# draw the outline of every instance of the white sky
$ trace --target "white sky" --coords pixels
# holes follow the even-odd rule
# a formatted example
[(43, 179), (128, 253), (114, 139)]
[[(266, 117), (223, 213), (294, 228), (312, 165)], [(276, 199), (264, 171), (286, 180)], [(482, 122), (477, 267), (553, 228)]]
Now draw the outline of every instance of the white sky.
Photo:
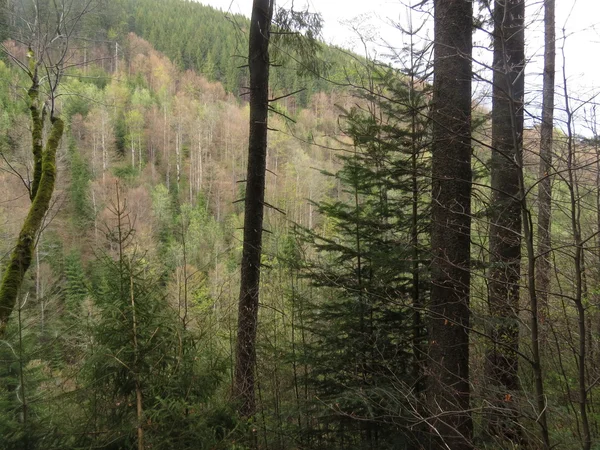
[[(590, 98), (600, 91), (600, 0), (556, 0), (557, 56), (557, 83), (562, 83), (562, 48), (564, 44), (569, 90), (582, 99)], [(418, 3), (418, 0), (297, 0), (293, 3), (296, 9), (301, 9), (307, 4), (312, 11), (320, 12), (324, 20), (323, 35), (326, 41), (364, 54), (363, 45), (352, 27), (359, 28), (362, 34), (367, 36), (379, 43), (387, 42), (398, 47), (403, 47), (403, 34), (394, 27), (393, 23), (408, 24), (408, 13), (407, 4)], [(529, 25), (526, 32), (527, 54), (530, 59), (528, 65), (526, 82), (531, 93), (529, 97), (534, 109), (537, 97), (534, 92), (540, 88), (543, 56), (543, 0), (526, 0), (527, 8), (526, 21)], [(197, 0), (202, 3), (211, 5), (226, 11), (250, 15), (252, 0)], [(278, 0), (277, 6), (290, 8), (293, 0)], [(476, 44), (487, 45), (485, 36), (475, 35)], [(382, 47), (370, 46), (369, 51), (373, 53), (386, 53)], [(432, 34), (430, 29), (423, 29), (423, 35)], [(561, 98), (557, 98), (557, 108), (560, 108)], [(414, 17), (412, 22), (418, 25), (419, 19)], [(567, 37), (563, 42), (563, 28)], [(562, 87), (558, 86), (557, 93), (562, 92)]]

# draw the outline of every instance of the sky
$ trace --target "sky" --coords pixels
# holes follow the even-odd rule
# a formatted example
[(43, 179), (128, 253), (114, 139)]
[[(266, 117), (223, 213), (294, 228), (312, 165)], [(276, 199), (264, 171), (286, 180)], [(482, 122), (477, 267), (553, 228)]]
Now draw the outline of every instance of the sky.
[[(365, 50), (357, 31), (377, 44), (368, 44), (367, 50), (371, 56), (381, 56), (389, 52), (381, 44), (386, 43), (401, 47), (405, 38), (394, 24), (408, 25), (408, 5), (419, 0), (294, 0), (294, 8), (301, 9), (307, 5), (311, 11), (320, 13), (324, 20), (323, 36), (325, 41), (363, 54)], [(568, 88), (578, 99), (590, 99), (600, 91), (600, 0), (556, 0), (557, 56), (557, 83), (562, 83), (563, 46)], [(527, 0), (526, 21), (528, 25), (526, 35), (528, 64), (526, 79), (532, 111), (537, 108), (541, 79), (543, 56), (543, 0)], [(227, 11), (250, 16), (252, 0), (198, 0), (202, 3)], [(475, 45), (490, 46), (486, 36), (475, 34)], [(422, 29), (423, 38), (432, 38), (431, 24)], [(283, 8), (292, 6), (292, 0), (280, 0), (276, 5)], [(421, 19), (413, 14), (413, 24), (419, 24)], [(557, 109), (563, 100), (560, 94), (557, 98)], [(562, 86), (557, 86), (557, 92), (562, 92)]]

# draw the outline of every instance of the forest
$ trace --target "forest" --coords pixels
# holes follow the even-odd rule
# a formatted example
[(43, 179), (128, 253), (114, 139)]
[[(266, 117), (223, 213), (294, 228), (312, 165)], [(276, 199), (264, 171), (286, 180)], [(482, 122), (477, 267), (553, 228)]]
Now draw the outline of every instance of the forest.
[[(537, 15), (525, 0), (438, 0), (410, 3), (408, 26), (398, 26), (398, 42), (375, 58), (364, 35), (364, 55), (323, 42), (320, 14), (267, 0), (253, 0), (251, 18), (185, 0), (0, 0), (0, 450), (150, 449), (259, 450), (423, 450), (600, 449), (600, 317), (600, 137), (596, 112), (599, 92), (577, 92), (565, 71), (564, 34), (557, 35), (555, 0), (536, 1)], [(535, 24), (543, 32), (540, 85), (532, 91), (526, 51)]]

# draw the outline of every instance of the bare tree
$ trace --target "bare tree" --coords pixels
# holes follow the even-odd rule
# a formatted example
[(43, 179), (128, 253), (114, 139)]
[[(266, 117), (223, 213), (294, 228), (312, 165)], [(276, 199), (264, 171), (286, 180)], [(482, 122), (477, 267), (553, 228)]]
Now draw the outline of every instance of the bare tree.
[(537, 248), (539, 256), (537, 261), (536, 274), (541, 308), (544, 313), (548, 306), (548, 292), (550, 288), (550, 276), (551, 266), (550, 261), (551, 235), (552, 165), (553, 146), (554, 118), (555, 74), (556, 44), (555, 19), (555, 0), (546, 0), (544, 4), (544, 69), (543, 73), (542, 110), (539, 174), (538, 199), (538, 233)]

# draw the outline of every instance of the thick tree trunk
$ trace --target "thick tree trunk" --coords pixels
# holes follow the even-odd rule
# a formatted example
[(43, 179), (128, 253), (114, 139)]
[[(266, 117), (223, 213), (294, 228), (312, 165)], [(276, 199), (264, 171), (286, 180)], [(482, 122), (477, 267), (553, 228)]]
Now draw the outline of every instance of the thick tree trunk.
[(236, 360), (234, 387), (234, 393), (240, 405), (240, 413), (245, 416), (251, 416), (255, 413), (254, 374), (256, 358), (256, 338), (258, 314), (260, 274), (266, 169), (268, 101), (269, 66), (269, 34), (273, 5), (272, 0), (254, 0), (249, 38), (250, 102), (250, 128), (245, 203), (244, 234), (241, 272)]
[(548, 298), (548, 293), (550, 286), (550, 276), (551, 266), (550, 262), (551, 234), (552, 161), (553, 155), (553, 127), (555, 84), (556, 36), (555, 27), (555, 0), (546, 0), (544, 8), (545, 38), (542, 117), (541, 130), (539, 175), (540, 181), (538, 187), (538, 234), (537, 249), (538, 255), (537, 264), (536, 281), (541, 312), (542, 316), (547, 314)]
[(472, 2), (461, 0), (435, 0), (434, 83), (433, 106), (432, 187), (432, 256), (431, 271), (432, 283), (430, 312), (429, 385), (428, 390), (432, 432), (435, 436), (433, 448), (471, 449), (472, 421), (469, 411), (470, 398), (469, 375), (469, 346), (470, 232), (471, 223), (470, 210), (472, 173), (471, 168), (471, 142)]
[(490, 341), (486, 353), (486, 375), (493, 408), (488, 417), (489, 432), (503, 439), (515, 442), (520, 439), (519, 427), (516, 423), (515, 394), (519, 388), (518, 373), (519, 318), (519, 290), (521, 255), (521, 204), (519, 196), (519, 173), (522, 169), (517, 162), (522, 160), (523, 130), (524, 63), (524, 0), (496, 0), (494, 4), (494, 37), (491, 183), (492, 189), (490, 241), (489, 295), (490, 323), (489, 327)]
[(42, 143), (43, 115), (38, 106), (38, 91), (39, 87), (35, 81), (29, 92), (31, 104), (30, 109), (32, 121), (32, 148), (34, 159), (34, 178), (31, 189), (31, 195), (32, 203), (19, 235), (18, 239), (5, 270), (0, 287), (0, 339), (3, 335), (10, 315), (15, 305), (25, 274), (32, 262), (37, 235), (42, 226), (45, 215), (49, 208), (54, 189), (56, 176), (56, 153), (62, 136), (64, 125), (60, 118), (51, 117), (52, 127), (44, 150), (42, 152)]

